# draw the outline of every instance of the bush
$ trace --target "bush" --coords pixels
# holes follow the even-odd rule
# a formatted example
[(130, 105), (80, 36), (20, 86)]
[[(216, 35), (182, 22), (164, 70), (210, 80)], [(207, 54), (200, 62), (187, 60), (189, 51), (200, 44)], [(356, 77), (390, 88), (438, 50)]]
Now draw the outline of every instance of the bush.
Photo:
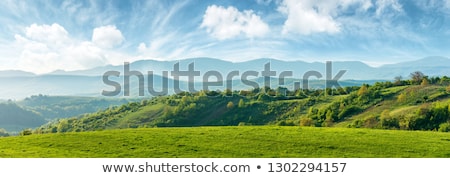
[(283, 120), (279, 122), (277, 122), (277, 126), (294, 126), (295, 125), (293, 121), (289, 121)]
[(378, 118), (375, 116), (369, 116), (365, 118), (364, 121), (364, 127), (369, 128), (376, 128), (378, 124)]
[(450, 130), (450, 123), (446, 122), (447, 123), (443, 123), (439, 125), (439, 131), (442, 132), (449, 132)]
[(356, 114), (360, 113), (363, 109), (357, 106), (351, 106), (347, 108), (346, 108), (341, 112), (339, 113), (338, 118), (341, 120), (345, 118), (346, 117)]
[(30, 129), (25, 129), (20, 132), (20, 136), (23, 136), (32, 135), (32, 130)]
[(310, 118), (301, 118), (300, 121), (300, 126), (313, 126), (314, 125), (314, 121)]
[(399, 128), (399, 121), (395, 118), (390, 115), (390, 111), (389, 110), (385, 110), (381, 113), (380, 120), (380, 125), (384, 128), (390, 129), (391, 128)]
[(252, 126), (253, 124), (252, 123), (244, 122), (240, 122), (239, 121), (238, 126)]
[(354, 120), (350, 125), (349, 123), (348, 128), (361, 128), (363, 125), (363, 121), (358, 119), (356, 120)]

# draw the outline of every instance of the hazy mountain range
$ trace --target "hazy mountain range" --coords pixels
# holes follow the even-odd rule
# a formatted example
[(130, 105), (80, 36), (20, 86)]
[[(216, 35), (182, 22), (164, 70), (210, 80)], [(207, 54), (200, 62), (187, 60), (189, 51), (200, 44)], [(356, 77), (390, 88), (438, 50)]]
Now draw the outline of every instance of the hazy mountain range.
[[(206, 58), (194, 58), (174, 61), (167, 61), (145, 60), (136, 61), (130, 64), (130, 70), (141, 72), (144, 76), (149, 71), (153, 71), (155, 79), (154, 89), (158, 91), (162, 88), (161, 84), (163, 71), (168, 71), (169, 93), (173, 92), (173, 80), (170, 72), (174, 70), (174, 64), (178, 62), (180, 71), (184, 71), (188, 70), (188, 65), (194, 62), (194, 70), (200, 72), (200, 76), (195, 78), (195, 85), (197, 90), (202, 89), (201, 84), (202, 78), (205, 73), (213, 70), (219, 72), (225, 81), (227, 74), (232, 71), (239, 71), (239, 76), (233, 78), (233, 89), (240, 89), (249, 88), (249, 85), (244, 85), (239, 80), (245, 71), (254, 71), (258, 72), (258, 76), (250, 76), (249, 78), (262, 85), (263, 81), (261, 72), (264, 71), (266, 64), (270, 63), (270, 70), (276, 72), (274, 78), (278, 78), (280, 73), (284, 71), (292, 71), (293, 76), (289, 77), (294, 79), (286, 80), (286, 85), (293, 86), (293, 82), (298, 81), (309, 71), (316, 71), (322, 74), (322, 78), (311, 77), (310, 80), (325, 80), (326, 74), (326, 67), (325, 63), (315, 62), (311, 63), (300, 61), (284, 61), (273, 59), (257, 59), (249, 61), (235, 63), (218, 59)], [(71, 71), (64, 71), (60, 70), (45, 74), (37, 75), (29, 72), (13, 70), (4, 71), (0, 71), (0, 91), (1, 89), (0, 99), (18, 99), (37, 94), (60, 95), (97, 96), (101, 95), (102, 90), (114, 90), (112, 86), (104, 84), (102, 80), (102, 75), (108, 71), (116, 71), (120, 72), (120, 77), (110, 76), (110, 80), (123, 84), (124, 65), (115, 66), (108, 65), (85, 70)], [(332, 62), (332, 79), (341, 70), (347, 70), (340, 79), (341, 85), (353, 85), (363, 83), (369, 83), (378, 80), (393, 80), (394, 77), (401, 76), (408, 79), (409, 74), (414, 71), (421, 71), (427, 75), (432, 76), (441, 76), (445, 75), (450, 76), (450, 59), (445, 57), (428, 57), (419, 60), (386, 65), (378, 67), (372, 67), (362, 62), (356, 61), (340, 61)], [(131, 77), (131, 82), (130, 84), (132, 93), (137, 94), (139, 84), (136, 77)], [(187, 85), (186, 78), (180, 78), (181, 82), (180, 89), (187, 89)], [(277, 87), (277, 82), (271, 82), (273, 87)], [(211, 77), (210, 80), (215, 82), (215, 77)], [(214, 89), (222, 89), (225, 87), (215, 87)], [(147, 81), (147, 77), (144, 81), (146, 87)]]

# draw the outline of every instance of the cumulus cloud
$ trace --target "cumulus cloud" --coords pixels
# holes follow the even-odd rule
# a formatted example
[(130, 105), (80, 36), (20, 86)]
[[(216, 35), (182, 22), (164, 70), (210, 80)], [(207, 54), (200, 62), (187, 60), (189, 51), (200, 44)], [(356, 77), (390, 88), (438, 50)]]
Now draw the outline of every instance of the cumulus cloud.
[(115, 26), (107, 25), (109, 26), (104, 26), (96, 28), (93, 30), (92, 41), (98, 45), (105, 48), (111, 48), (121, 44), (124, 40), (124, 38), (120, 30), (118, 30)]
[(51, 25), (41, 25), (33, 24), (28, 27), (26, 27), (25, 34), (29, 39), (41, 42), (51, 43), (54, 44), (60, 44), (66, 42), (68, 39), (68, 33), (63, 27), (58, 24), (55, 23)]
[[(102, 27), (94, 29), (92, 41), (84, 41), (71, 38), (68, 32), (63, 27), (58, 24), (46, 25), (47, 24), (41, 25), (33, 24), (25, 28), (24, 34), (16, 34), (15, 39), (14, 46), (20, 50), (19, 59), (17, 63), (18, 67), (23, 70), (39, 73), (47, 73), (58, 69), (71, 70), (87, 69), (92, 67), (104, 65), (109, 63), (113, 63), (116, 58), (124, 59), (119, 53), (108, 49), (115, 45), (119, 44), (123, 41), (123, 37), (120, 32), (113, 26)], [(104, 39), (109, 36), (113, 39)]]
[(340, 23), (339, 19), (344, 13), (349, 11), (366, 13), (372, 7), (375, 11), (375, 15), (378, 17), (384, 16), (388, 12), (402, 12), (402, 5), (396, 0), (379, 0), (375, 1), (375, 5), (371, 0), (324, 0), (320, 1), (314, 0), (304, 0), (300, 1), (296, 0), (284, 0), (279, 4), (278, 11), (286, 15), (287, 18), (284, 24), (282, 32), (285, 34), (290, 33), (305, 35), (309, 35), (315, 33), (322, 33), (335, 34), (341, 32), (343, 24)]
[(265, 35), (269, 32), (269, 27), (266, 23), (262, 21), (260, 16), (256, 15), (252, 10), (245, 10), (242, 12), (234, 7), (230, 6), (227, 8), (220, 6), (213, 5), (208, 7), (204, 14), (202, 23), (200, 28), (206, 28), (207, 32), (212, 36), (220, 40), (224, 40), (238, 36), (241, 34), (245, 34), (246, 37), (250, 38), (261, 37)]
[(279, 9), (279, 11), (287, 15), (287, 19), (284, 24), (283, 29), (283, 34), (292, 33), (298, 33), (304, 35), (308, 35), (312, 33), (321, 32), (328, 33), (332, 34), (340, 31), (340, 24), (334, 20), (331, 13), (325, 9), (318, 7), (314, 8), (314, 3), (311, 1), (306, 1), (284, 0)]

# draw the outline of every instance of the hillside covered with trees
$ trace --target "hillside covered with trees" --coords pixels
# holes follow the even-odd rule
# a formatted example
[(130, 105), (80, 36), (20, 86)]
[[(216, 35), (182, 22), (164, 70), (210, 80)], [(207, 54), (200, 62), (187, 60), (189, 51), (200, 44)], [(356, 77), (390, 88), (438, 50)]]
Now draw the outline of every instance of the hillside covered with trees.
[(7, 135), (6, 130), (9, 131), (18, 131), (22, 130), (26, 128), (34, 128), (39, 126), (47, 122), (42, 116), (35, 112), (27, 110), (23, 108), (12, 102), (8, 102), (4, 103), (0, 103), (0, 136), (5, 136)]
[(73, 96), (58, 96), (34, 95), (19, 101), (6, 101), (0, 102), (0, 137), (2, 132), (18, 132), (26, 128), (35, 128), (55, 119), (75, 117), (76, 116), (87, 113), (91, 113), (106, 109), (111, 106), (115, 106), (125, 104), (133, 101), (137, 101), (139, 99), (109, 98), (83, 97)]
[(394, 82), (378, 82), (372, 85), (366, 85), (333, 89), (301, 90), (291, 91), (285, 88), (272, 89), (268, 88), (258, 88), (251, 90), (216, 92), (218, 91), (202, 91), (195, 93), (181, 93), (169, 96), (161, 96), (139, 102), (133, 102), (94, 113), (67, 119), (61, 119), (38, 128), (33, 132), (40, 133), (75, 132), (114, 129), (146, 127), (216, 126), (245, 125), (283, 125), (292, 126), (296, 125), (320, 127), (343, 127), (416, 130), (432, 130), (449, 131), (450, 105), (450, 77), (428, 77), (419, 72), (411, 73), (411, 80), (403, 80), (398, 76)]

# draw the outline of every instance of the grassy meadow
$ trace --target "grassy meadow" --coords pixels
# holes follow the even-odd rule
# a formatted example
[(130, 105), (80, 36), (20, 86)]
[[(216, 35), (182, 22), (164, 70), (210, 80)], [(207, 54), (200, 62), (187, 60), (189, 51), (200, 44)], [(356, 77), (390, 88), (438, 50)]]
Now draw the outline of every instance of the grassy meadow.
[(356, 157), (360, 158), (385, 157), (419, 158), (426, 157), (446, 158), (450, 157), (450, 133), (423, 131), (380, 130), (372, 129), (340, 128), (290, 127), (264, 126), (228, 126), (226, 127), (199, 127), (157, 128), (123, 129), (73, 133), (65, 133), (45, 134), (0, 138), (0, 157), (36, 157), (67, 158), (71, 157), (92, 158), (122, 157), (153, 158), (172, 158), (176, 157), (191, 158), (205, 157), (222, 158), (266, 158), (277, 157), (315, 158), (319, 157), (336, 158)]

